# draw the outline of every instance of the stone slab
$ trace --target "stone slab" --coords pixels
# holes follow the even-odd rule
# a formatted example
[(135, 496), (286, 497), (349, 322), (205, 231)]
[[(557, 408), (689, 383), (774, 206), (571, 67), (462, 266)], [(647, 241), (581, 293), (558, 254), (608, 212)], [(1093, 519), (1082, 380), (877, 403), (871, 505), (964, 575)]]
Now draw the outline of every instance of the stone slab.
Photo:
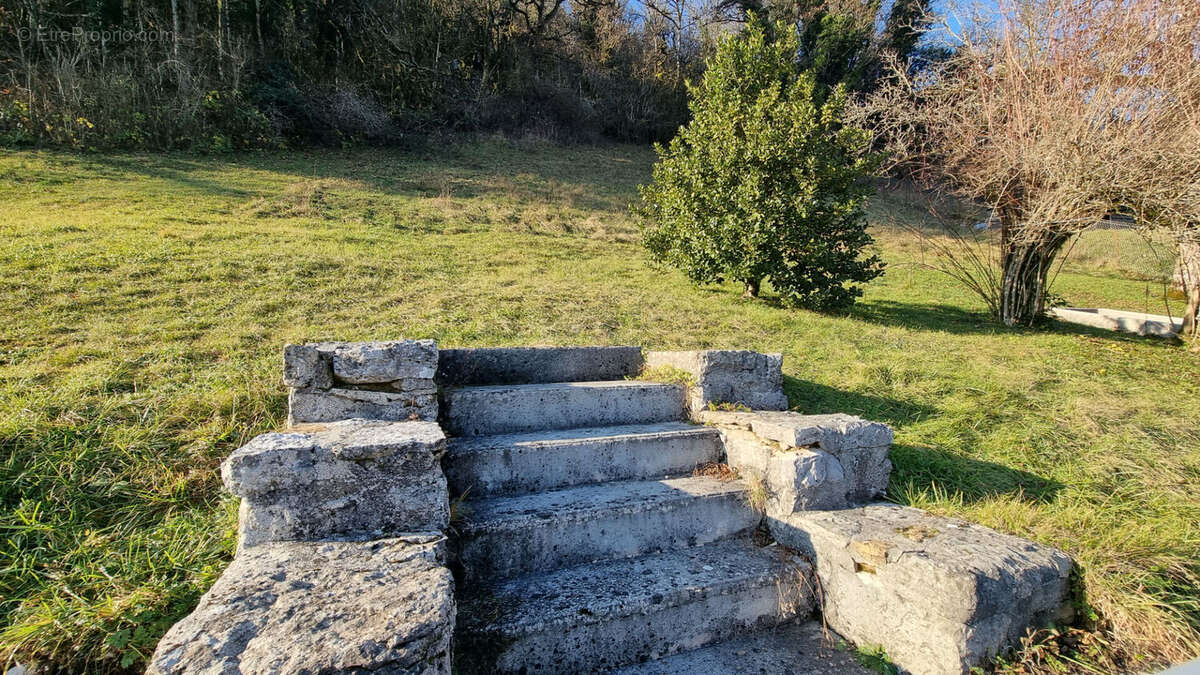
[(782, 388), (782, 354), (765, 354), (744, 350), (698, 350), (694, 351), (660, 351), (646, 353), (646, 367), (650, 369), (666, 366), (682, 370), (692, 375), (696, 381), (690, 393), (689, 405), (693, 413), (706, 409), (711, 404), (738, 404), (759, 410), (785, 410), (789, 405)]
[(200, 602), (194, 612), (171, 628), (160, 641), (146, 672), (152, 675), (215, 675), (283, 673), (355, 673), (378, 672), (430, 675), (450, 674), (451, 640), (456, 617), (453, 578), (443, 565), (442, 536), (434, 532), (368, 542), (284, 542), (268, 544), (240, 553)]
[(463, 437), (449, 440), (443, 464), (452, 495), (467, 494), (470, 500), (491, 496), (523, 494), (580, 485), (634, 479), (651, 479), (690, 473), (698, 466), (719, 461), (724, 450), (717, 429), (681, 422), (533, 432), (507, 435)]
[(430, 422), (386, 422), (367, 420), (349, 420), (327, 424), (302, 425), (286, 433), (262, 434), (232, 454), (222, 465), (222, 477), (227, 489), (241, 498), (239, 545), (246, 548), (271, 541), (312, 540), (333, 537), (370, 537), (405, 532), (445, 529), (449, 519), (448, 493), (440, 462), (446, 439), (437, 424)]
[[(885, 426), (851, 418), (854, 422), (843, 421), (835, 426), (805, 426), (809, 422), (796, 422), (800, 426), (788, 428), (777, 422), (767, 427), (771, 431), (788, 430), (793, 434), (773, 433), (774, 437), (793, 441), (798, 438), (832, 439), (833, 442), (819, 442), (799, 447), (786, 445), (770, 438), (766, 438), (751, 430), (759, 416), (786, 416), (794, 421), (813, 418), (792, 413), (755, 412), (751, 413), (706, 412), (701, 417), (708, 420), (719, 419), (725, 421), (719, 427), (723, 438), (728, 464), (738, 472), (754, 474), (762, 480), (768, 494), (767, 511), (768, 515), (785, 515), (799, 510), (840, 508), (874, 499), (886, 492), (892, 466), (888, 457), (890, 445), (858, 446), (857, 442), (877, 442), (891, 438), (891, 430)], [(839, 436), (838, 431), (848, 429), (866, 429), (863, 433)], [(809, 428), (821, 431), (822, 435), (808, 434)], [(821, 445), (834, 449), (826, 451)]]
[(459, 526), (459, 556), (469, 580), (514, 576), (551, 570), (599, 559), (632, 557), (675, 547), (696, 546), (754, 529), (762, 517), (746, 504), (745, 485), (739, 481), (726, 481), (705, 477), (687, 477), (654, 481), (631, 481), (607, 483), (511, 497), (495, 498), (466, 504), (464, 520)]
[(289, 344), (284, 346), (283, 357), (283, 381), (286, 386), (300, 388), (328, 389), (333, 386), (333, 377), (331, 360), (314, 344)]
[(439, 353), (435, 340), (396, 340), (392, 341), (327, 343), (318, 344), (320, 351), (329, 353), (334, 377), (339, 381), (352, 384), (366, 384), (385, 383), (409, 378), (430, 379), (434, 377), (437, 367)]
[(793, 622), (707, 647), (681, 653), (658, 660), (651, 660), (614, 671), (614, 675), (871, 675), (877, 672), (858, 663), (852, 646), (842, 645), (842, 637), (825, 628), (816, 619)]
[(808, 415), (787, 411), (758, 411), (746, 412), (724, 411), (705, 411), (699, 414), (700, 421), (718, 426), (731, 426), (749, 429), (759, 436), (789, 448), (814, 447), (835, 454), (846, 448), (877, 447), (892, 445), (894, 433), (888, 425), (841, 413), (817, 415)]
[(1177, 337), (1182, 328), (1183, 318), (1100, 308), (1065, 308), (1057, 307), (1046, 310), (1048, 315), (1061, 321), (1119, 332), (1131, 333), (1143, 336), (1151, 336), (1167, 338)]
[(552, 673), (593, 672), (693, 649), (775, 625), (812, 612), (813, 587), (809, 565), (778, 547), (759, 548), (742, 538), (636, 558), (590, 563), (546, 574), (532, 575), (466, 590), (460, 615), (456, 665), (459, 673)]
[(634, 346), (613, 346), (609, 347), (527, 347), (444, 349), (440, 351), (436, 379), (441, 384), (455, 386), (618, 380), (637, 375), (643, 366), (642, 348)]
[(893, 662), (914, 673), (936, 675), (965, 673), (1015, 644), (1029, 627), (1036, 627), (1070, 615), (1067, 599), (1071, 559), (1061, 551), (960, 520), (938, 517), (916, 509), (881, 502), (857, 508), (834, 511), (806, 511), (767, 520), (772, 535), (779, 543), (799, 550), (814, 561), (823, 590), (824, 615), (830, 626), (857, 644), (883, 645)]
[(289, 396), (289, 425), (332, 422), (355, 418), (394, 421), (417, 420), (436, 421), (438, 413), (436, 390), (425, 389), (412, 392), (401, 392), (332, 388), (328, 389), (292, 389)]
[(461, 436), (504, 434), (543, 430), (653, 423), (682, 420), (684, 416), (683, 386), (676, 384), (619, 380), (608, 381), (444, 388), (441, 395), (443, 427), (452, 435)]

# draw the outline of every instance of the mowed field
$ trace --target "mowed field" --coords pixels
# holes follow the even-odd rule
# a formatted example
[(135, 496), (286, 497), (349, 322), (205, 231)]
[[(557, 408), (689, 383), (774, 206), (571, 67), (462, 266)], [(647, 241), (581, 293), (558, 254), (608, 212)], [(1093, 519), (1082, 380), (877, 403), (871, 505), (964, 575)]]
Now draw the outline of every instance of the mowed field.
[[(348, 150), (224, 156), (102, 156), (10, 151), (0, 157), (0, 662), (39, 660), (65, 672), (137, 671), (168, 626), (188, 612), (233, 555), (236, 503), (219, 488), (218, 463), (241, 443), (284, 422), (286, 405), (279, 355), (285, 342), (435, 337), (442, 346), (638, 344), (650, 348), (742, 348), (782, 353), (791, 406), (807, 413), (843, 411), (890, 423), (897, 431), (890, 499), (965, 518), (1062, 548), (1078, 562), (1075, 600), (1083, 632), (1038, 635), (1042, 647), (1013, 658), (1033, 662), (1039, 654), (1082, 670), (1140, 669), (1200, 656), (1200, 358), (1178, 345), (1057, 324), (1040, 331), (1002, 329), (984, 316), (982, 304), (950, 279), (920, 266), (927, 248), (903, 227), (924, 218), (916, 201), (884, 193), (870, 207), (879, 246), (890, 267), (847, 315), (824, 315), (741, 299), (738, 287), (694, 287), (678, 272), (649, 267), (628, 209), (654, 158), (650, 149), (630, 146), (575, 148), (483, 138), (418, 151)], [(1162, 287), (1109, 260), (1103, 232), (1083, 243), (1088, 254), (1063, 269), (1053, 290), (1073, 304), (1163, 312)]]

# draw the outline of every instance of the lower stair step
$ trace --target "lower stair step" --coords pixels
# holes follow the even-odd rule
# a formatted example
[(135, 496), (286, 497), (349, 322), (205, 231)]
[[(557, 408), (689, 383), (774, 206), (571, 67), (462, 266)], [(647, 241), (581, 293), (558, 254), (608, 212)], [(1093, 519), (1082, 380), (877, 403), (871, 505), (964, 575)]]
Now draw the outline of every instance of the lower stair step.
[(840, 636), (824, 628), (820, 621), (809, 619), (790, 623), (702, 648), (677, 654), (663, 659), (647, 661), (613, 671), (615, 675), (871, 675), (878, 672), (859, 663), (852, 647), (847, 646)]
[(654, 481), (613, 482), (512, 497), (503, 497), (464, 503), (462, 522), (457, 525), (456, 550), (468, 581), (513, 577), (535, 572), (542, 572), (604, 559), (633, 557), (668, 549), (702, 545), (747, 531), (757, 526), (762, 517), (746, 503), (746, 485), (741, 481), (702, 477), (687, 477)]
[(774, 626), (798, 616), (807, 616), (813, 608), (812, 570), (803, 560), (779, 546), (760, 548), (744, 537), (701, 546), (630, 559), (590, 563), (545, 574), (528, 575), (489, 585), (461, 585), (456, 638), (456, 670), (462, 673), (583, 673), (629, 665), (674, 654)]
[(524, 494), (578, 485), (633, 479), (651, 479), (688, 473), (699, 465), (718, 461), (723, 451), (720, 435), (715, 428), (680, 422), (547, 431), (491, 436), (454, 438), (449, 441), (444, 462), (451, 495), (467, 494), (469, 499), (508, 494)]

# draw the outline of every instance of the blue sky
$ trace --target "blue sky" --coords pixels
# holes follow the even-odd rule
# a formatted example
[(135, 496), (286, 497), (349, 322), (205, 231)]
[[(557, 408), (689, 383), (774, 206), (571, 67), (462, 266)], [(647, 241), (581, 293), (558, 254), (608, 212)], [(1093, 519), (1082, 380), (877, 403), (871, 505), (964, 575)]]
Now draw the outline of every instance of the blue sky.
[(933, 7), (935, 11), (946, 18), (946, 23), (950, 31), (956, 33), (961, 31), (963, 22), (970, 20), (977, 9), (990, 18), (994, 18), (999, 15), (999, 0), (935, 0)]

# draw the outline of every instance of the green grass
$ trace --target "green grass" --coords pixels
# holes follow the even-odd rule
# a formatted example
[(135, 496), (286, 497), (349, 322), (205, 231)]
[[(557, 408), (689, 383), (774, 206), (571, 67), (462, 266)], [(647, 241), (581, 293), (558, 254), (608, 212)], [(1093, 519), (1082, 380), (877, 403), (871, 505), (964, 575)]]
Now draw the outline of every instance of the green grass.
[[(567, 148), (486, 140), (417, 153), (368, 150), (265, 154), (217, 158), (9, 153), (0, 158), (0, 438), (0, 656), (46, 660), (64, 671), (136, 669), (165, 628), (187, 612), (232, 556), (236, 506), (220, 490), (217, 463), (241, 443), (284, 422), (286, 402), (279, 371), (283, 343), (323, 339), (437, 338), (442, 345), (639, 344), (651, 348), (729, 347), (784, 352), (787, 395), (802, 412), (853, 412), (897, 427), (891, 497), (1059, 546), (1079, 562), (1078, 599), (1082, 616), (1097, 625), (1110, 653), (1151, 663), (1200, 656), (1200, 360), (1179, 346), (1064, 326), (1042, 331), (1004, 330), (987, 320), (978, 301), (945, 277), (920, 266), (920, 243), (881, 224), (879, 245), (892, 266), (849, 314), (829, 316), (742, 300), (733, 286), (696, 288), (678, 273), (649, 268), (626, 209), (654, 159), (647, 148)], [(1056, 290), (1078, 304), (1142, 310), (1147, 283), (1079, 263), (1063, 270)], [(882, 195), (871, 212), (919, 219), (912, 206)]]

